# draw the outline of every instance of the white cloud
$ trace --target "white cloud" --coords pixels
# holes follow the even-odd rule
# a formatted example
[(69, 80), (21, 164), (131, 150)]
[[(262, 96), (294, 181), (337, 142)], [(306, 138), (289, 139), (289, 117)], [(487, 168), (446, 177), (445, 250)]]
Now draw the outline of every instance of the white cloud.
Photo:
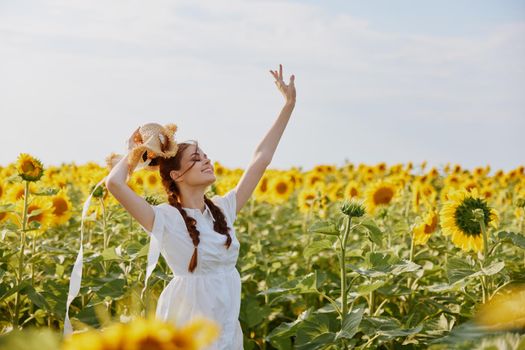
[[(257, 143), (276, 116), (282, 99), (274, 86), (268, 71), (283, 62), (287, 78), (292, 72), (297, 76), (298, 106), (290, 126), (302, 130), (318, 123), (356, 123), (351, 119), (363, 117), (371, 124), (393, 119), (415, 123), (440, 121), (444, 123), (476, 121), (489, 127), (496, 120), (514, 126), (523, 124), (524, 101), (521, 96), (525, 86), (525, 22), (507, 24), (494, 29), (488, 36), (465, 37), (453, 36), (433, 36), (417, 33), (409, 35), (374, 30), (367, 20), (344, 13), (329, 13), (319, 6), (279, 1), (58, 1), (13, 3), (0, 12), (0, 53), (2, 60), (0, 91), (5, 100), (0, 107), (1, 119), (29, 122), (26, 135), (8, 135), (1, 143), (30, 148), (43, 141), (40, 131), (44, 128), (48, 135), (56, 132), (66, 145), (79, 141), (79, 137), (64, 129), (81, 126), (88, 137), (80, 139), (85, 145), (97, 134), (103, 144), (89, 149), (67, 150), (60, 144), (50, 145), (47, 158), (101, 160), (104, 155), (121, 147), (127, 135), (137, 124), (157, 118), (158, 122), (177, 121), (182, 125), (181, 135), (206, 140), (232, 163), (239, 158), (244, 164)], [(243, 130), (233, 138), (244, 145), (241, 150), (217, 137), (232, 129)], [(2, 153), (0, 163), (12, 161), (21, 150), (11, 148), (8, 153)], [(307, 141), (287, 130), (296, 138), (287, 148)], [(310, 161), (317, 164), (323, 160), (321, 152)], [(338, 134), (340, 128), (327, 128), (327, 132)], [(443, 149), (442, 158), (451, 151)], [(289, 158), (286, 162), (292, 164), (297, 160)]]

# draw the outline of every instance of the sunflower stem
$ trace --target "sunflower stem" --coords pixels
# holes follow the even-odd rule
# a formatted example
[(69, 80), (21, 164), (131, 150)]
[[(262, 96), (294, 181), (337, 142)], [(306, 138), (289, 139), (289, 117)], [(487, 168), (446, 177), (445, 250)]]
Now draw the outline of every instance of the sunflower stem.
[(343, 237), (341, 245), (341, 259), (340, 263), (341, 283), (341, 291), (342, 311), (341, 326), (343, 326), (344, 316), (346, 316), (348, 310), (347, 299), (347, 292), (346, 294), (347, 287), (345, 259), (346, 247), (347, 242), (350, 231), (351, 217), (345, 215), (344, 221), (345, 227)]
[(26, 235), (26, 230), (28, 211), (29, 182), (25, 180), (24, 197), (24, 208), (22, 222), (21, 242), (19, 263), (18, 270), (18, 289), (16, 293), (15, 301), (14, 320), (14, 328), (18, 328), (19, 322), (19, 315), (21, 300), (20, 287), (22, 280), (23, 271), (24, 265), (24, 254)]
[[(107, 226), (106, 209), (105, 207), (103, 198), (99, 198), (101, 204), (102, 210), (102, 226), (104, 238), (104, 251), (108, 248), (109, 244), (109, 236), (107, 232)], [(112, 299), (110, 299), (106, 304), (107, 311), (109, 315), (111, 315), (111, 311)], [(108, 265), (108, 261), (103, 261), (104, 271), (105, 274), (107, 274), (109, 269)]]
[(488, 237), (487, 231), (484, 220), (479, 220), (483, 236), (484, 254), (484, 261), (487, 261), (489, 257)]
[[(31, 255), (32, 259), (36, 258), (35, 257), (35, 243), (36, 239), (35, 235), (33, 235), (31, 243), (32, 247), (32, 251)], [(31, 285), (34, 289), (34, 261), (33, 259), (31, 262)], [(34, 308), (34, 303), (30, 303), (30, 314), (33, 314)]]
[[(313, 204), (314, 204), (313, 202), (311, 206), (310, 206), (306, 215), (304, 218), (303, 223), (303, 232), (306, 232), (307, 228), (308, 220), (309, 222), (310, 218), (313, 208)], [(306, 263), (307, 268), (309, 268), (311, 263), (312, 255), (310, 255), (307, 260), (307, 265)], [(308, 237), (308, 241), (307, 246), (309, 246), (312, 242), (312, 235), (309, 235)]]
[[(413, 262), (414, 258), (415, 247), (414, 240), (414, 233), (412, 233), (411, 236), (411, 244), (410, 248), (409, 261), (412, 262)], [(410, 277), (408, 277), (407, 282), (407, 288), (411, 288), (412, 278)]]
[[(485, 220), (480, 218), (478, 221), (480, 224), (481, 229), (483, 237), (484, 254), (483, 259), (482, 267), (484, 267), (488, 261), (489, 257), (489, 253), (488, 236), (487, 229), (484, 221)], [(490, 290), (491, 288), (491, 280), (490, 276), (482, 276), (484, 280), (485, 284), (485, 298), (484, 296), (485, 301), (484, 302), (488, 301), (486, 296), (491, 294)]]
[[(375, 302), (374, 291), (373, 289), (369, 294), (369, 300), (368, 298), (369, 303), (369, 307), (370, 315), (371, 317), (374, 313), (374, 306)], [(375, 243), (371, 242), (370, 249), (371, 253), (375, 252), (374, 251), (374, 244)], [(371, 278), (370, 276), (370, 284), (372, 284), (373, 280), (372, 276)]]
[[(101, 199), (100, 197), (99, 200), (102, 210), (102, 221), (103, 241), (103, 251), (107, 250), (108, 244), (108, 240), (106, 227), (105, 208), (102, 197)], [(104, 261), (102, 262), (103, 266), (104, 274), (107, 274), (107, 263), (108, 262)]]

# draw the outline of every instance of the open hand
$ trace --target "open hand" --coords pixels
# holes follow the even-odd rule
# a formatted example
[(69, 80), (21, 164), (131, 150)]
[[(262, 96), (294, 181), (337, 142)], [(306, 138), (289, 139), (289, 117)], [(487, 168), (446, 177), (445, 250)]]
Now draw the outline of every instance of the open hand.
[(296, 92), (294, 82), (295, 78), (294, 74), (290, 76), (289, 84), (285, 84), (283, 80), (282, 67), (280, 63), (279, 68), (279, 72), (270, 70), (270, 72), (276, 80), (275, 83), (280, 91), (284, 95), (287, 104), (295, 104), (296, 98)]

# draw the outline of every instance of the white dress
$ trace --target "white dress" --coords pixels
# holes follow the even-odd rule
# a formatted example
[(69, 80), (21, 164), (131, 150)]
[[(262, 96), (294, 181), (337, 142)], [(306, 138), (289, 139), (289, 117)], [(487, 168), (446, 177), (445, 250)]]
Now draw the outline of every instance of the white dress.
[(236, 193), (234, 188), (222, 196), (215, 195), (211, 199), (224, 213), (228, 225), (231, 229), (230, 233), (232, 240), (229, 249), (224, 245), (228, 237), (213, 230), (214, 219), (207, 204), (204, 213), (200, 209), (184, 208), (186, 212), (197, 221), (196, 226), (200, 233), (199, 238), (197, 266), (193, 273), (188, 271), (188, 266), (194, 250), (194, 246), (180, 211), (168, 203), (163, 203), (152, 207), (155, 213), (154, 225), (151, 232), (142, 227), (150, 236), (150, 250), (148, 254), (148, 267), (146, 273), (146, 283), (157, 262), (159, 253), (164, 257), (173, 274), (173, 278), (162, 292), (157, 303), (156, 317), (162, 320), (173, 321), (178, 326), (182, 326), (195, 316), (200, 315), (216, 321), (221, 328), (220, 335), (215, 342), (208, 346), (205, 350), (243, 350), (243, 335), (239, 320), (241, 292), (241, 281), (239, 273), (235, 266), (238, 256), (240, 244), (235, 234), (233, 223), (236, 218)]

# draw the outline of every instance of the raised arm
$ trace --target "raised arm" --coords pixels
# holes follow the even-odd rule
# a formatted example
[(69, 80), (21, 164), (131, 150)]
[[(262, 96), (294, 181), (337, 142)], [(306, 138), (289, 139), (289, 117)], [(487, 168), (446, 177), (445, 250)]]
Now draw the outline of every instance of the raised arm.
[[(105, 182), (107, 189), (122, 205), (147, 231), (151, 232), (153, 226), (155, 214), (149, 203), (143, 198), (135, 193), (127, 184), (128, 169), (127, 160), (127, 156), (124, 156), (112, 169)], [(132, 142), (133, 135), (128, 142)]]
[(278, 144), (294, 108), (296, 100), (296, 92), (294, 82), (295, 76), (291, 75), (290, 80), (288, 85), (283, 82), (282, 65), (279, 65), (279, 72), (270, 70), (270, 72), (276, 80), (275, 83), (285, 98), (285, 103), (277, 119), (257, 147), (250, 163), (240, 179), (236, 187), (236, 212), (239, 213), (241, 209), (251, 196), (253, 192), (269, 164), (270, 164)]

